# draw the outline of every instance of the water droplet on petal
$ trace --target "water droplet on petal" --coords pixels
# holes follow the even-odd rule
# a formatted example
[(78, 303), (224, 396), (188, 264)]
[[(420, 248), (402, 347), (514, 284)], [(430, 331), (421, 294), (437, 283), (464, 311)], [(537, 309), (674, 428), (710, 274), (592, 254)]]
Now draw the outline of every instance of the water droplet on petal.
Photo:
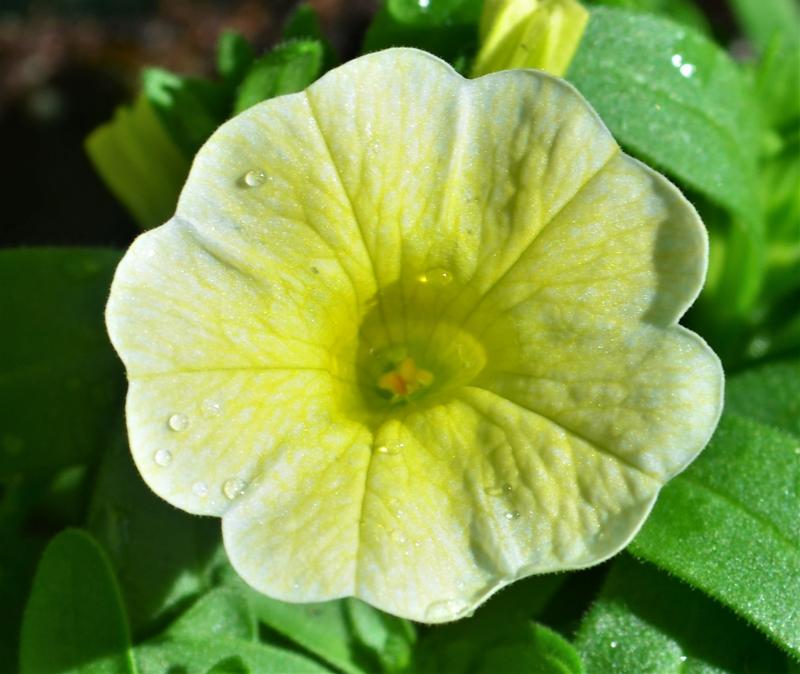
[(681, 54), (673, 54), (671, 58), (671, 62), (674, 67), (679, 68), (683, 63), (683, 58)]
[(226, 498), (232, 500), (244, 493), (247, 483), (243, 480), (239, 478), (232, 478), (225, 481), (222, 489)]
[(440, 288), (450, 284), (453, 278), (452, 274), (448, 269), (436, 268), (427, 271), (419, 275), (417, 279), (420, 284), (436, 288)]
[(613, 649), (617, 648), (618, 644), (618, 642), (616, 641), (611, 641), (610, 643), (610, 647)]
[(244, 184), (249, 187), (256, 187), (265, 183), (267, 178), (265, 172), (259, 169), (254, 169), (247, 172), (243, 177)]
[(520, 518), (520, 514), (519, 511), (507, 511), (504, 515), (504, 517), (508, 520), (515, 520)]
[(687, 660), (687, 656), (685, 655), (680, 656), (680, 662), (685, 662)]
[(425, 619), (430, 622), (441, 622), (453, 619), (465, 610), (468, 606), (464, 601), (456, 599), (450, 599), (434, 602), (428, 606), (425, 612)]
[(505, 483), (502, 488), (503, 492), (507, 493), (505, 494), (510, 494), (512, 491), (512, 487), (509, 483)]
[(170, 416), (168, 420), (168, 425), (171, 430), (178, 432), (183, 431), (187, 429), (189, 425), (189, 421), (188, 417), (184, 414), (180, 413), (175, 413)]
[(161, 449), (156, 451), (153, 457), (154, 462), (158, 465), (162, 467), (166, 467), (171, 462), (172, 458), (171, 452), (165, 449)]
[(376, 448), (376, 451), (381, 454), (388, 455), (395, 455), (399, 454), (404, 446), (404, 443), (394, 443), (387, 445), (381, 445)]
[(218, 416), (221, 410), (221, 404), (217, 401), (213, 399), (205, 399), (201, 405), (201, 409), (203, 416), (209, 418), (213, 417)]
[(192, 484), (192, 492), (197, 496), (203, 498), (207, 496), (208, 492), (208, 485), (204, 482), (200, 481)]
[(684, 77), (687, 78), (691, 77), (695, 72), (697, 67), (692, 64), (686, 63), (679, 67), (680, 74)]

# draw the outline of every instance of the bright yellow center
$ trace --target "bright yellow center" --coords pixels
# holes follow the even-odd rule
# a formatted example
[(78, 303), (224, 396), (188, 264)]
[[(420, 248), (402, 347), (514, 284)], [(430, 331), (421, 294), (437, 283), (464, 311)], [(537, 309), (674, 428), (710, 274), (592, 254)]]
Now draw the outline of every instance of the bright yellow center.
[(434, 378), (432, 373), (418, 367), (412, 357), (406, 357), (393, 369), (381, 376), (377, 383), (379, 388), (390, 393), (394, 399), (409, 396), (430, 385)]

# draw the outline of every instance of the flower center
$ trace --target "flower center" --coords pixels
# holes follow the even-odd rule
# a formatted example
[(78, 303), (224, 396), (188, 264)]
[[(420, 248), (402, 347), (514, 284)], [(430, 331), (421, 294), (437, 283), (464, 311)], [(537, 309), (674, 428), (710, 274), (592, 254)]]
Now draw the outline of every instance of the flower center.
[(376, 426), (397, 415), (404, 415), (422, 406), (436, 405), (447, 400), (462, 386), (468, 385), (484, 368), (486, 360), (484, 346), (469, 332), (463, 328), (458, 316), (451, 317), (446, 310), (459, 290), (457, 283), (449, 274), (435, 270), (406, 283), (383, 288), (363, 318), (354, 348), (343, 360), (351, 359), (356, 377), (354, 412)]
[(413, 357), (407, 356), (395, 367), (378, 378), (377, 384), (379, 389), (386, 392), (395, 400), (410, 397), (433, 382), (434, 376), (430, 371), (418, 367)]

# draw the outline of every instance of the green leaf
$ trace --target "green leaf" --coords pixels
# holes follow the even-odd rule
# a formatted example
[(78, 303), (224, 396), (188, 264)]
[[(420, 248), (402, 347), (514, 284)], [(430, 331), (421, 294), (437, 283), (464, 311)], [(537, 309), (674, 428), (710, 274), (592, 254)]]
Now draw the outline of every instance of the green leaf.
[(225, 86), (198, 78), (184, 77), (159, 68), (147, 68), (142, 75), (143, 93), (175, 143), (180, 148), (187, 159), (192, 159), (197, 151), (213, 132), (228, 116), (230, 105), (229, 94)]
[(316, 40), (322, 45), (323, 55), (321, 72), (325, 72), (335, 66), (339, 61), (337, 54), (323, 32), (316, 11), (307, 3), (301, 3), (296, 8), (284, 27), (282, 38), (285, 42), (300, 40)]
[(3, 325), (0, 353), (0, 480), (18, 474), (47, 473), (91, 460), (106, 443), (110, 420), (119, 415), (124, 383), (122, 369), (107, 338), (103, 320), (103, 313), (112, 274), (120, 256), (116, 251), (101, 249), (40, 249), (0, 250), (0, 313)]
[(602, 5), (662, 15), (675, 21), (692, 27), (706, 34), (710, 34), (710, 27), (706, 18), (703, 13), (692, 0), (590, 0), (590, 4)]
[(144, 230), (164, 223), (174, 212), (178, 196), (189, 170), (189, 161), (171, 139), (146, 97), (139, 95), (132, 107), (126, 106), (118, 107), (112, 120), (94, 130), (86, 139), (85, 149), (97, 172), (117, 199), (124, 205)]
[(320, 603), (292, 604), (269, 598), (254, 591), (250, 591), (250, 597), (257, 619), (261, 622), (344, 672), (348, 674), (363, 674), (374, 671), (374, 664), (371, 659), (365, 660), (351, 630), (345, 600), (338, 600)]
[[(718, 46), (694, 30), (660, 17), (598, 6), (592, 11), (590, 21), (567, 75), (598, 112), (618, 140), (634, 154), (664, 171), (733, 213), (733, 235), (743, 240), (725, 261), (730, 270), (720, 302), (741, 314), (750, 310), (758, 295), (763, 273), (764, 235), (756, 175), (758, 140), (757, 117), (751, 103), (752, 95), (733, 62)], [(751, 271), (743, 275), (743, 266)]]
[(584, 670), (579, 656), (571, 644), (555, 632), (544, 626), (530, 623), (517, 630), (509, 630), (506, 643), (494, 646), (482, 655), (479, 666), (475, 671), (479, 674), (495, 674), (499, 672), (524, 672), (528, 674), (583, 674)]
[[(772, 337), (769, 341), (769, 346), (771, 354), (796, 357), (800, 355), (800, 314), (794, 314)], [(794, 298), (795, 306), (800, 302), (800, 292), (798, 297)]]
[(396, 46), (416, 47), (433, 53), (452, 64), (461, 73), (469, 72), (469, 64), (477, 49), (478, 43), (478, 24), (483, 4), (482, 0), (430, 0), (423, 2), (416, 0), (388, 0), (378, 11), (367, 32), (362, 50), (366, 53)]
[(246, 588), (242, 581), (229, 577), (231, 587), (216, 588), (201, 597), (159, 636), (144, 643), (135, 650), (142, 674), (173, 674), (177, 671), (190, 673), (212, 671), (218, 674), (248, 672), (289, 672), (301, 674), (329, 674), (330, 670), (305, 657), (278, 647), (258, 642), (258, 634), (249, 591), (240, 592), (237, 587)]
[(726, 411), (742, 415), (746, 415), (760, 422), (790, 433), (800, 439), (800, 359), (763, 366), (738, 375), (730, 380), (726, 388)]
[(208, 670), (207, 674), (250, 674), (251, 670), (250, 669), (239, 656), (236, 656), (224, 659)]
[(531, 634), (531, 624), (530, 619), (538, 615), (564, 582), (566, 575), (549, 574), (524, 579), (499, 592), (477, 610), (473, 616), (450, 624), (430, 627), (421, 639), (415, 654), (414, 671), (429, 674), (439, 673), (454, 674), (473, 674), (481, 664), (488, 653), (498, 651), (498, 658), (506, 657), (501, 653), (509, 650), (533, 648), (537, 653), (539, 646), (532, 646), (537, 640)]
[(222, 33), (217, 43), (217, 70), (227, 84), (235, 86), (241, 81), (255, 59), (255, 54), (250, 44), (242, 35), (235, 31), (229, 30)]
[(301, 39), (310, 39), (322, 41), (324, 36), (323, 35), (319, 19), (314, 9), (306, 1), (297, 6), (284, 27), (282, 38), (286, 41)]
[(654, 563), (721, 601), (753, 624), (791, 653), (800, 653), (800, 569), (800, 438), (726, 411), (711, 443), (686, 471), (672, 480), (663, 491), (651, 516), (630, 547), (634, 554)]
[(357, 599), (346, 599), (345, 603), (347, 614), (355, 636), (364, 646), (372, 651), (385, 672), (398, 672), (406, 669), (411, 661), (416, 634), (413, 624), (406, 620), (386, 614)]
[(64, 674), (71, 672), (86, 674), (133, 674), (136, 670), (132, 656), (125, 612), (113, 571), (101, 547), (86, 533), (79, 530), (66, 530), (53, 539), (45, 551), (36, 573), (32, 592), (26, 608), (22, 627), (20, 667), (21, 674)]
[(301, 91), (315, 81), (321, 73), (323, 62), (323, 46), (318, 40), (297, 40), (281, 44), (253, 64), (240, 86), (234, 107), (234, 113), (237, 114), (262, 101), (278, 96)]
[(576, 639), (576, 645), (583, 659), (587, 674), (638, 674), (645, 672), (654, 674), (672, 672), (720, 674), (726, 673), (767, 672), (778, 674), (786, 671), (786, 658), (760, 635), (731, 613), (699, 592), (664, 574), (623, 554), (615, 560), (600, 595), (585, 617)]
[(135, 467), (121, 429), (117, 426), (115, 439), (100, 468), (89, 514), (89, 527), (106, 549), (116, 570), (128, 607), (135, 635), (145, 632), (171, 615), (193, 598), (211, 587), (210, 568), (216, 552), (221, 545), (218, 520), (199, 518), (176, 509), (160, 499), (147, 487)]
[(225, 638), (210, 640), (199, 638), (174, 638), (166, 636), (154, 639), (137, 647), (135, 651), (141, 674), (192, 674), (216, 668), (216, 672), (240, 672), (308, 674), (332, 674), (332, 671), (310, 659), (297, 653), (265, 644)]
[(169, 627), (166, 633), (173, 638), (205, 638), (212, 639), (223, 638), (240, 639), (244, 641), (257, 641), (257, 626), (251, 607), (246, 598), (231, 588), (216, 588), (201, 597)]

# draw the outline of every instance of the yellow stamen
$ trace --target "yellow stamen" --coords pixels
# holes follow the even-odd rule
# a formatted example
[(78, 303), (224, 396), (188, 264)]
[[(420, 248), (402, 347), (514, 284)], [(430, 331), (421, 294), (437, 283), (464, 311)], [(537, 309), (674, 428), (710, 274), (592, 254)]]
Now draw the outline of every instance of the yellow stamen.
[(378, 380), (378, 387), (390, 393), (395, 397), (405, 397), (413, 394), (422, 388), (429, 386), (433, 380), (433, 374), (426, 370), (418, 368), (413, 358), (407, 356), (392, 370), (382, 375)]

